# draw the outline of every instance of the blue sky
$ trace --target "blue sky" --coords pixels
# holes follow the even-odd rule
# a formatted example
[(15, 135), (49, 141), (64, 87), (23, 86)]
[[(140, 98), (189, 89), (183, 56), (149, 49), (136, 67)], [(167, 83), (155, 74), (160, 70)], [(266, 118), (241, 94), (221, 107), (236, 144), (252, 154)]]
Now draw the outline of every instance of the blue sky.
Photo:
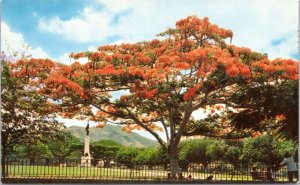
[[(153, 39), (157, 33), (164, 31), (168, 27), (174, 26), (176, 21), (189, 15), (208, 16), (212, 22), (226, 28), (232, 29), (234, 33), (233, 43), (237, 45), (249, 47), (261, 52), (267, 52), (271, 58), (281, 57), (298, 59), (297, 33), (298, 21), (297, 0), (229, 0), (225, 1), (219, 0), (188, 0), (184, 1), (176, 0), (165, 0), (163, 1), (155, 0), (55, 0), (2, 0), (2, 35), (2, 43), (7, 40), (9, 46), (13, 51), (14, 45), (21, 44), (12, 39), (15, 35), (23, 37), (18, 41), (31, 46), (34, 56), (47, 57), (65, 62), (69, 62), (66, 58), (70, 52), (74, 52), (90, 50), (100, 45), (113, 43), (130, 42)], [(5, 50), (6, 46), (2, 44), (2, 50)]]
[(260, 52), (266, 52), (272, 60), (277, 57), (298, 59), (298, 0), (292, 0), (209, 0), (137, 0), (2, 0), (1, 40), (1, 50), (10, 53), (20, 50), (24, 50), (24, 45), (30, 45), (28, 52), (38, 58), (50, 58), (66, 64), (70, 63), (68, 57), (69, 53), (90, 50), (94, 50), (98, 45), (127, 42), (134, 42), (153, 39), (155, 35), (170, 27), (174, 27), (176, 21), (190, 15), (196, 15), (200, 17), (208, 16), (211, 22), (228, 29), (232, 29), (234, 34), (233, 41), (235, 45), (248, 47)]
[[(43, 17), (53, 18), (54, 17), (59, 17), (62, 19), (69, 19), (79, 13), (84, 6), (83, 1), (79, 0), (65, 0), (67, 1), (56, 0), (3, 0), (2, 5), (2, 21), (8, 24), (13, 32), (21, 33), (24, 37), (25, 41), (33, 47), (33, 48), (40, 47), (47, 53), (52, 57), (59, 57), (63, 53), (67, 53), (73, 50), (77, 51), (84, 50), (88, 47), (90, 43), (80, 44), (74, 44), (72, 41), (63, 39), (60, 35), (50, 34), (47, 32), (41, 31), (38, 26), (39, 20)], [(85, 1), (86, 4), (89, 0)]]

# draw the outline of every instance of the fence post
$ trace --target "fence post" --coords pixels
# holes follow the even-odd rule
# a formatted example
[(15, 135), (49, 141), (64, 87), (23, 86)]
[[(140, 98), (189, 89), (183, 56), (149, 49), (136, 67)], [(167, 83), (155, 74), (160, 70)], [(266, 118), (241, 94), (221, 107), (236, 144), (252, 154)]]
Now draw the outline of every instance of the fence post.
[(6, 166), (4, 163), (5, 167), (4, 165), (5, 170), (6, 168), (5, 173), (5, 177), (8, 177), (9, 176), (8, 172), (9, 162), (9, 158), (7, 158), (6, 162)]
[(23, 159), (21, 159), (21, 178), (23, 175), (23, 169), (24, 163)]
[(31, 164), (29, 159), (29, 172), (28, 176), (30, 177), (31, 173)]
[(16, 167), (17, 163), (16, 165), (16, 159), (14, 157), (13, 168), (13, 177), (15, 177), (16, 171)]

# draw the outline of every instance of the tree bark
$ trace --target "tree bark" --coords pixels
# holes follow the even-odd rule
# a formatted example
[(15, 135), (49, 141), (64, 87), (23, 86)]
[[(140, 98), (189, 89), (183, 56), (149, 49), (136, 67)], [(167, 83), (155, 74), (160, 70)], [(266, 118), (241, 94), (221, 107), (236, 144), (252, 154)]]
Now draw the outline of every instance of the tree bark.
[(110, 160), (104, 160), (104, 165), (105, 169), (107, 166), (108, 168), (110, 164)]
[(34, 165), (35, 163), (35, 159), (36, 158), (32, 157), (30, 159), (30, 165)]
[(178, 177), (178, 173), (181, 171), (179, 171), (178, 156), (178, 147), (176, 146), (171, 146), (169, 153), (170, 165), (171, 176), (174, 180), (175, 179)]
[(2, 142), (1, 140), (2, 148), (1, 163), (2, 177), (6, 177), (7, 176), (6, 171), (6, 165), (7, 149), (7, 138), (5, 133), (3, 131), (2, 133)]

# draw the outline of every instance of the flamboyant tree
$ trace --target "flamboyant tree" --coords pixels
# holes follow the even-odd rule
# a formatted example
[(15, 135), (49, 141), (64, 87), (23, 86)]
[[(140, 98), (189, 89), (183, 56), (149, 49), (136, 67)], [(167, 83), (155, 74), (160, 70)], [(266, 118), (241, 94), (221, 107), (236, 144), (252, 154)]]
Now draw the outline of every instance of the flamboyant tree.
[[(134, 129), (144, 129), (153, 135), (168, 155), (170, 160), (171, 173), (175, 176), (178, 171), (178, 145), (183, 134), (189, 135), (189, 131), (199, 134), (207, 134), (218, 137), (242, 137), (239, 133), (246, 134), (252, 132), (259, 123), (254, 123), (248, 128), (239, 130), (236, 123), (237, 119), (237, 113), (250, 113), (262, 108), (255, 104), (255, 97), (247, 99), (240, 94), (247, 90), (256, 89), (267, 89), (267, 87), (276, 87), (288, 82), (298, 80), (298, 63), (292, 60), (279, 58), (271, 61), (266, 55), (255, 52), (248, 48), (238, 47), (228, 43), (232, 38), (233, 34), (231, 30), (221, 28), (209, 22), (208, 18), (199, 19), (195, 16), (190, 16), (177, 22), (176, 27), (159, 34), (163, 38), (131, 44), (127, 44), (100, 46), (96, 52), (89, 52), (73, 53), (69, 55), (76, 60), (83, 57), (89, 58), (86, 64), (75, 62), (69, 66), (46, 61), (42, 65), (39, 60), (34, 59), (23, 61), (16, 65), (15, 75), (21, 78), (31, 79), (40, 92), (46, 95), (58, 104), (57, 110), (62, 116), (70, 118), (80, 118), (80, 115), (85, 115), (91, 120), (99, 122), (98, 127), (103, 127), (108, 120), (123, 125), (124, 130), (129, 132)], [(194, 117), (199, 109), (206, 110), (209, 115), (205, 121), (199, 121)], [(281, 116), (280, 122), (288, 116), (278, 111), (265, 119)], [(157, 130), (165, 132), (167, 140), (165, 141), (157, 134)], [(114, 92), (124, 95), (119, 97), (112, 96)], [(197, 128), (196, 132), (193, 128)]]

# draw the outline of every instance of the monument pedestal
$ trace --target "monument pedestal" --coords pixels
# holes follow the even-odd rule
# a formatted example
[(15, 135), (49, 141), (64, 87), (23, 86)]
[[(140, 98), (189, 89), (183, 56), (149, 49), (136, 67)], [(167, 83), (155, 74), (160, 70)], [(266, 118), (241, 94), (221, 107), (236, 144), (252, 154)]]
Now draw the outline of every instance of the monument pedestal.
[(86, 157), (87, 156), (82, 156), (81, 159), (81, 166), (84, 167), (91, 167), (91, 160), (92, 158), (88, 156)]
[(85, 138), (84, 143), (84, 156), (81, 157), (81, 166), (90, 167), (91, 165), (91, 159), (92, 159), (90, 154), (89, 143), (89, 137), (88, 134)]

